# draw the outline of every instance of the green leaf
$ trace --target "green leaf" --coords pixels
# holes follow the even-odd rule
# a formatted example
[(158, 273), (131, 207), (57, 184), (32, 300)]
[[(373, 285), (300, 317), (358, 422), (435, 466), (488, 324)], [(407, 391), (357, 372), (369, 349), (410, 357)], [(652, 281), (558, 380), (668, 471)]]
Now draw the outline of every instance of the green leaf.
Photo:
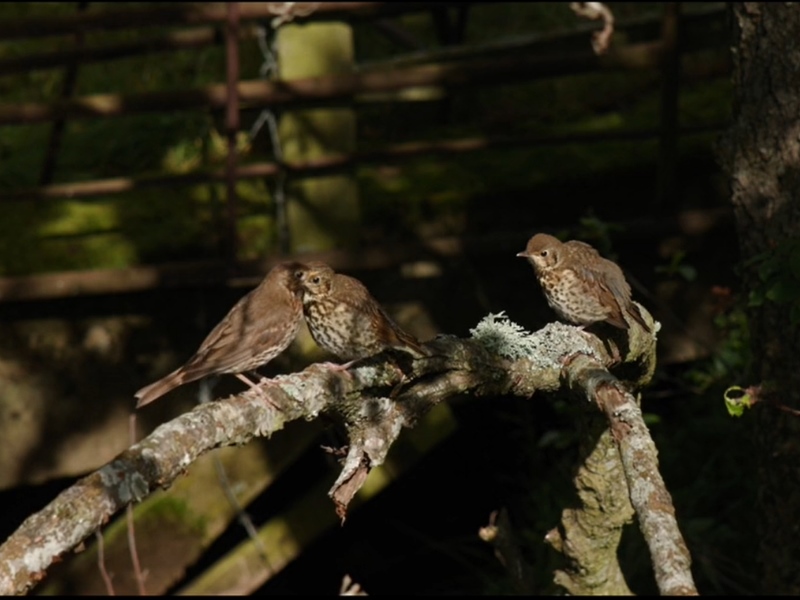
[(752, 399), (745, 389), (738, 386), (730, 386), (724, 393), (724, 399), (726, 407), (730, 416), (737, 417), (741, 417), (743, 414), (745, 409), (751, 407), (753, 403)]
[(643, 413), (643, 419), (646, 425), (649, 427), (659, 424), (661, 421), (660, 415), (653, 413)]
[(751, 290), (749, 294), (748, 301), (748, 306), (753, 307), (757, 307), (762, 305), (764, 300), (764, 295), (762, 290)]
[(766, 293), (766, 298), (772, 301), (780, 304), (790, 302), (796, 299), (800, 298), (800, 281), (786, 278), (783, 278), (770, 287)]

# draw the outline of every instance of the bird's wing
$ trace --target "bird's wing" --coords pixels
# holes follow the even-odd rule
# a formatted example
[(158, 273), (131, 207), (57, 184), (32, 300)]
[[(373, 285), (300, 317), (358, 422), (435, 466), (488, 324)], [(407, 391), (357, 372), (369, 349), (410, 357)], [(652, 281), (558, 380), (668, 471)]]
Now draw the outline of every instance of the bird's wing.
[[(600, 256), (596, 249), (585, 243), (576, 240), (568, 242), (573, 248), (576, 256), (581, 258), (577, 261), (576, 274), (583, 280), (591, 283), (595, 292), (607, 299), (612, 299), (619, 310), (614, 310), (608, 321), (627, 330), (628, 326), (623, 316), (623, 312), (628, 314), (641, 325), (646, 331), (650, 332), (651, 328), (643, 318), (637, 306), (634, 305), (631, 299), (632, 294), (631, 289), (621, 269), (616, 263)], [(603, 268), (592, 268), (593, 264)]]
[(385, 323), (391, 331), (389, 338), (397, 341), (391, 345), (396, 347), (410, 349), (424, 357), (427, 353), (418, 340), (412, 335), (403, 330), (385, 311), (380, 305), (375, 304), (374, 306), (383, 316), (382, 323)]
[(602, 257), (596, 249), (586, 243), (575, 240), (568, 243), (574, 259), (574, 271), (579, 278), (588, 284), (586, 288), (589, 293), (595, 294), (603, 305), (611, 308), (611, 312), (607, 318), (610, 323), (626, 330), (628, 326), (623, 316), (623, 312), (630, 303), (631, 290), (620, 268), (616, 263)]
[(362, 283), (355, 279), (347, 276), (341, 276), (340, 282), (346, 287), (348, 293), (343, 295), (354, 308), (369, 318), (370, 322), (378, 324), (382, 339), (388, 340), (390, 346), (402, 349), (409, 349), (423, 356), (428, 354), (415, 337), (401, 329), (381, 306)]
[(287, 336), (287, 328), (291, 328), (293, 319), (295, 327), (299, 326), (299, 316), (284, 308), (282, 302), (276, 302), (266, 310), (253, 304), (255, 297), (252, 290), (238, 302), (204, 340), (197, 352), (185, 365), (184, 370), (190, 377), (202, 372), (201, 377), (207, 374), (233, 372), (237, 365), (246, 363), (271, 346), (276, 346), (276, 354), (284, 349), (291, 340), (291, 335)]

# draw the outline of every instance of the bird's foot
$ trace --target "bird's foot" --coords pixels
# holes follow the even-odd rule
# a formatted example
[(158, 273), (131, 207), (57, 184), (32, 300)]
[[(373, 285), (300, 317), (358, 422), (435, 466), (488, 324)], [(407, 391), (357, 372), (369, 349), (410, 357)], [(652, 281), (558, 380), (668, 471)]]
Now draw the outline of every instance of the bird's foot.
[(321, 366), (326, 367), (329, 371), (341, 372), (348, 376), (348, 377), (352, 378), (352, 374), (348, 370), (351, 365), (356, 362), (354, 359), (343, 364), (340, 364), (331, 362), (319, 363)]
[(248, 385), (252, 389), (257, 391), (259, 395), (266, 403), (270, 405), (277, 410), (281, 410), (281, 408), (272, 401), (266, 393), (264, 389), (260, 387), (245, 375), (241, 373), (237, 373), (236, 377)]

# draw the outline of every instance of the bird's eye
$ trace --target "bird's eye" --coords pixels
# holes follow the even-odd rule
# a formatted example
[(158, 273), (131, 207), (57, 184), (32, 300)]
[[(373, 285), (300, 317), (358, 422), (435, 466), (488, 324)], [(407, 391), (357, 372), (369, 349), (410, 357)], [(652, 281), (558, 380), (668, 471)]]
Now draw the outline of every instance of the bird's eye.
[(303, 276), (303, 271), (296, 271), (294, 275), (296, 279), (301, 279)]
[(312, 279), (312, 283), (317, 284), (319, 284), (321, 280), (322, 279), (318, 276), (316, 276)]
[(543, 250), (540, 252), (540, 256), (545, 257), (547, 257), (549, 253), (548, 250)]

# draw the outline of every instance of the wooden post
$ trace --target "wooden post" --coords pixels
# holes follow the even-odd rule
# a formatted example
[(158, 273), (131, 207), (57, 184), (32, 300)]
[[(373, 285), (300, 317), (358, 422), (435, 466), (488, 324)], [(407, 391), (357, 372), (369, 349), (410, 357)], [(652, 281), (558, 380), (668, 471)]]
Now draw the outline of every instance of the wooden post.
[[(289, 181), (287, 214), (291, 235), (291, 251), (298, 252), (352, 247), (357, 241), (360, 217), (357, 183), (353, 174), (341, 174), (294, 182)], [(287, 24), (278, 29), (278, 56), (281, 80), (290, 80), (328, 74), (352, 72), (354, 57), (352, 30), (346, 23)], [(350, 108), (299, 110), (284, 113), (280, 120), (279, 130), (284, 158), (290, 165), (327, 157), (347, 155), (355, 151), (356, 141), (356, 123), (354, 111)]]

